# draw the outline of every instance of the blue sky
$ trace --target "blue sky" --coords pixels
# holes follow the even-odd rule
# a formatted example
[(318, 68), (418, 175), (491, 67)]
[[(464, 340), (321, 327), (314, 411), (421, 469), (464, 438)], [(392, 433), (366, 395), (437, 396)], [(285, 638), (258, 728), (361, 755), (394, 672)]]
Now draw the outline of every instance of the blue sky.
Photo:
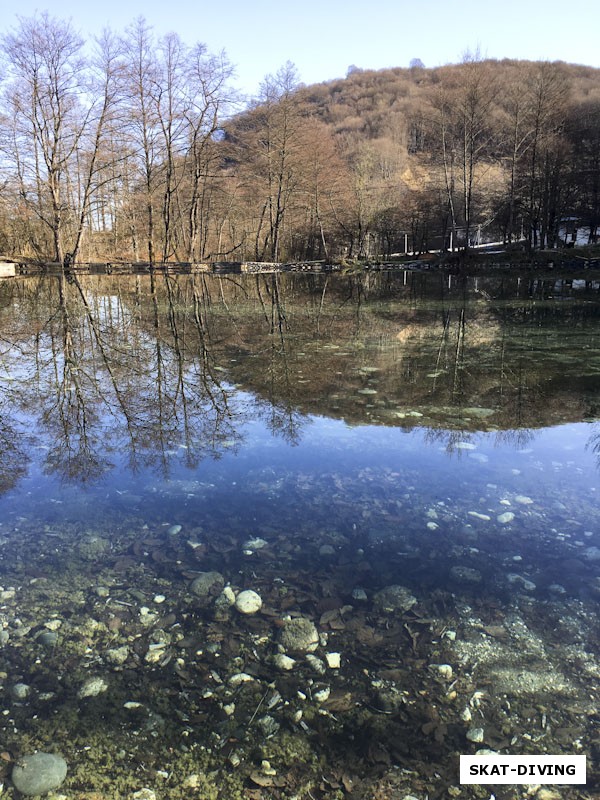
[(15, 23), (17, 14), (27, 17), (45, 9), (58, 18), (69, 19), (85, 35), (97, 33), (107, 25), (120, 32), (140, 14), (160, 33), (175, 31), (188, 43), (204, 42), (212, 53), (224, 50), (237, 70), (236, 85), (244, 94), (255, 95), (262, 79), (289, 60), (296, 64), (302, 81), (308, 84), (345, 76), (349, 64), (368, 69), (408, 65), (412, 58), (420, 58), (428, 67), (457, 62), (467, 50), (492, 58), (511, 58), (560, 60), (600, 67), (600, 3), (596, 0), (582, 0), (574, 6), (555, 0), (505, 0), (501, 2), (430, 0), (306, 0), (293, 3), (285, 0), (142, 0), (4, 0), (3, 30)]

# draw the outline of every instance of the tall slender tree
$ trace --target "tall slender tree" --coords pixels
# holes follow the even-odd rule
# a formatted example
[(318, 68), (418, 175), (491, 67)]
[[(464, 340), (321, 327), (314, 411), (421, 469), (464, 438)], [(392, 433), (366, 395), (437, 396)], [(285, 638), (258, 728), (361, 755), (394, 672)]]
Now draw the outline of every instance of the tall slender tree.
[(8, 79), (5, 85), (4, 97), (10, 128), (2, 139), (3, 153), (14, 161), (21, 202), (28, 212), (40, 221), (50, 240), (53, 259), (63, 262), (68, 228), (74, 210), (69, 207), (67, 186), (76, 169), (77, 156), (92, 117), (91, 105), (85, 106), (86, 93), (83, 51), (83, 40), (70, 24), (56, 19), (45, 13), (29, 18), (20, 18), (17, 27), (0, 38), (7, 59)]

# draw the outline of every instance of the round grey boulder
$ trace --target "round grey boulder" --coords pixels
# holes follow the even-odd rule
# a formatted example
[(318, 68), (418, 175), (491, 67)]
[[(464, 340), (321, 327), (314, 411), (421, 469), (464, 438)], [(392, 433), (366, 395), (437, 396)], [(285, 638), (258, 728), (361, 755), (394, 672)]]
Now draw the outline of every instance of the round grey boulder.
[(279, 635), (279, 642), (286, 652), (312, 652), (317, 648), (319, 641), (318, 632), (313, 622), (307, 618), (300, 617), (290, 619), (285, 621)]
[(67, 763), (63, 758), (57, 755), (43, 752), (39, 752), (22, 757), (13, 769), (11, 777), (15, 788), (25, 796), (35, 796), (42, 795), (59, 787), (65, 779), (67, 774)]

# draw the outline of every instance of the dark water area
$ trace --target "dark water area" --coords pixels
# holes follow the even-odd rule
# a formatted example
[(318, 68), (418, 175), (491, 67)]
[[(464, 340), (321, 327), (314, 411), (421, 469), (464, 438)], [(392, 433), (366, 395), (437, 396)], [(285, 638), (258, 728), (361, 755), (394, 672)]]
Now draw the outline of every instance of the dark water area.
[[(0, 283), (0, 746), (2, 797), (19, 797), (11, 779), (16, 761), (35, 750), (61, 754), (69, 768), (56, 795), (80, 800), (176, 798), (489, 798), (592, 798), (598, 790), (600, 633), (600, 282), (509, 275), (461, 279), (438, 274), (392, 272), (363, 275), (124, 275), (17, 278)], [(507, 754), (586, 754), (589, 784), (555, 789), (459, 786), (458, 756), (483, 750)], [(289, 631), (304, 626), (305, 641), (291, 641)]]

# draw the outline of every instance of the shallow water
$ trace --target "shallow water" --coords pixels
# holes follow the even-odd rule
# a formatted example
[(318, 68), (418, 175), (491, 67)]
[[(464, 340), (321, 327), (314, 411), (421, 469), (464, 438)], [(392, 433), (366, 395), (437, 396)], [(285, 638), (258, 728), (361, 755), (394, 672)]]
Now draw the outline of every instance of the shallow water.
[[(34, 749), (61, 751), (69, 763), (66, 797), (129, 797), (145, 787), (164, 797), (318, 797), (443, 796), (457, 789), (457, 756), (484, 746), (505, 753), (585, 753), (593, 777), (597, 752), (598, 621), (595, 614), (600, 593), (600, 287), (595, 283), (508, 277), (462, 280), (436, 275), (381, 273), (375, 275), (113, 276), (14, 279), (0, 284), (0, 613), (6, 797), (12, 761)], [(312, 619), (321, 635), (314, 664), (302, 651), (289, 673), (273, 665), (280, 629), (288, 615)], [(214, 604), (223, 584), (260, 593), (263, 609), (250, 617)], [(409, 608), (389, 609), (377, 593), (394, 584), (404, 586), (417, 601)], [(189, 591), (196, 575), (217, 571), (223, 582), (206, 598)], [(91, 675), (105, 682), (97, 697), (81, 691)], [(473, 727), (484, 728), (483, 745), (468, 738)], [(340, 652), (341, 667), (328, 668), (327, 654)], [(233, 687), (228, 681), (240, 672), (253, 678)], [(564, 797), (588, 797), (582, 786)], [(460, 797), (483, 796), (464, 786)], [(505, 786), (495, 796), (518, 797)], [(331, 694), (316, 700), (318, 686)]]

